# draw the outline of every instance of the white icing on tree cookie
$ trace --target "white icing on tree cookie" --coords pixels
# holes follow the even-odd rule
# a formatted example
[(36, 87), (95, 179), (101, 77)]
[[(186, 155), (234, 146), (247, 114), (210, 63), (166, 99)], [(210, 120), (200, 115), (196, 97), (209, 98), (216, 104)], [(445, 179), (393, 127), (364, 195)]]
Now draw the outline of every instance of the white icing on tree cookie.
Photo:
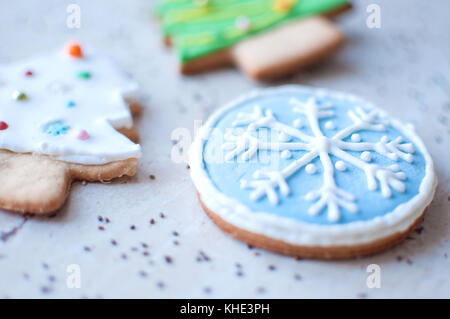
[(30, 152), (50, 155), (60, 160), (85, 164), (101, 164), (140, 156), (140, 147), (118, 132), (116, 128), (129, 128), (134, 124), (125, 98), (134, 94), (137, 89), (137, 84), (124, 74), (109, 60), (91, 52), (70, 56), (61, 51), (55, 53), (0, 67), (0, 122), (6, 123), (7, 129), (0, 129), (0, 148), (18, 152)]
[[(229, 140), (224, 145), (224, 149), (228, 150), (224, 157), (229, 160), (241, 155), (243, 160), (248, 160), (254, 156), (258, 150), (267, 150), (275, 152), (296, 151), (307, 151), (299, 158), (295, 159), (287, 166), (280, 171), (256, 170), (253, 181), (241, 180), (241, 187), (254, 189), (249, 196), (254, 201), (266, 196), (273, 205), (278, 205), (279, 199), (276, 189), (279, 188), (282, 195), (286, 196), (291, 193), (287, 181), (292, 175), (304, 167), (307, 173), (312, 174), (316, 173), (316, 168), (312, 161), (318, 157), (323, 167), (323, 186), (306, 194), (305, 199), (313, 202), (308, 211), (312, 215), (316, 215), (326, 207), (329, 221), (337, 222), (340, 217), (340, 209), (344, 208), (350, 212), (357, 213), (358, 209), (354, 195), (340, 188), (336, 183), (334, 175), (334, 167), (330, 155), (340, 159), (336, 164), (336, 169), (344, 171), (348, 163), (364, 172), (366, 176), (368, 189), (374, 191), (380, 187), (383, 197), (392, 197), (392, 189), (401, 192), (405, 192), (405, 174), (399, 170), (398, 164), (386, 167), (366, 162), (370, 160), (370, 151), (375, 152), (392, 160), (396, 161), (400, 158), (408, 162), (412, 162), (414, 149), (412, 143), (402, 143), (403, 139), (399, 136), (391, 142), (385, 135), (379, 142), (360, 142), (362, 138), (355, 132), (364, 131), (386, 131), (385, 125), (378, 120), (378, 110), (372, 110), (367, 112), (358, 107), (348, 112), (349, 118), (354, 122), (331, 137), (324, 136), (318, 123), (320, 119), (334, 117), (333, 105), (319, 105), (314, 97), (304, 102), (294, 98), (289, 101), (293, 106), (293, 110), (306, 116), (310, 128), (313, 134), (309, 135), (298, 129), (278, 121), (270, 109), (263, 110), (256, 104), (253, 113), (239, 113), (237, 120), (233, 121), (233, 126), (247, 126), (247, 130), (241, 134), (234, 136), (226, 135), (225, 139)], [(266, 142), (253, 134), (258, 128), (267, 128), (274, 131), (283, 136), (282, 140)], [(361, 159), (353, 155), (349, 151), (361, 152)], [(350, 136), (351, 142), (343, 141)], [(301, 142), (293, 141), (289, 142), (293, 138)]]

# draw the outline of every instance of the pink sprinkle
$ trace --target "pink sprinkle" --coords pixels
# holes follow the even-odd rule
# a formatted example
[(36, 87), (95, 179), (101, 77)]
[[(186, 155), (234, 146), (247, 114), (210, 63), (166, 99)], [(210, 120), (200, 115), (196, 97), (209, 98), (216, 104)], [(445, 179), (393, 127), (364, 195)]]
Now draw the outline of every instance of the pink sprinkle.
[(28, 77), (33, 76), (33, 72), (29, 70), (27, 71), (26, 71), (25, 75), (28, 76)]
[(78, 139), (81, 140), (85, 140), (89, 139), (90, 135), (89, 134), (86, 130), (81, 130), (78, 135)]

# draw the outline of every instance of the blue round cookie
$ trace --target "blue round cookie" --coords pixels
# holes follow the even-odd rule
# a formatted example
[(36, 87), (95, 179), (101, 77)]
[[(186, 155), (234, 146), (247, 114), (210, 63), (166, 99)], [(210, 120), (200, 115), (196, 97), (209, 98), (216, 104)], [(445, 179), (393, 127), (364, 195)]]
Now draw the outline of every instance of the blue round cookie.
[(329, 258), (346, 258), (368, 254), (384, 249), (402, 240), (420, 221), (424, 211), (434, 196), (436, 179), (431, 158), (422, 142), (411, 126), (402, 124), (368, 102), (352, 95), (298, 86), (286, 86), (253, 92), (230, 103), (213, 114), (199, 132), (190, 150), (191, 175), (205, 209), (218, 225), (238, 238), (258, 246), (284, 253), (306, 257)]

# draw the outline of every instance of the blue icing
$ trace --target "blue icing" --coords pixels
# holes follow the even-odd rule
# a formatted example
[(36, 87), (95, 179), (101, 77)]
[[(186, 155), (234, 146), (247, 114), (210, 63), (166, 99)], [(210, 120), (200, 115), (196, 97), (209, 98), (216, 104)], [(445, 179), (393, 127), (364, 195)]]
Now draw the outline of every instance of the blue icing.
[[(256, 155), (249, 160), (245, 161), (239, 156), (229, 161), (224, 161), (224, 156), (228, 151), (222, 149), (222, 145), (225, 141), (222, 134), (233, 127), (232, 123), (237, 119), (239, 112), (253, 113), (256, 101), (263, 111), (271, 109), (276, 119), (281, 122), (291, 126), (295, 119), (300, 118), (303, 125), (299, 130), (308, 135), (313, 135), (306, 116), (292, 111), (293, 107), (288, 101), (293, 96), (301, 101), (306, 101), (311, 94), (299, 92), (274, 94), (266, 97), (247, 100), (225, 113), (216, 124), (216, 129), (204, 145), (203, 155), (205, 168), (212, 182), (220, 192), (243, 203), (253, 211), (263, 211), (278, 216), (315, 224), (344, 224), (364, 220), (370, 220), (393, 211), (397, 206), (408, 201), (418, 194), (419, 188), (425, 173), (425, 158), (414, 144), (413, 163), (409, 163), (401, 158), (396, 162), (371, 150), (372, 163), (385, 167), (396, 163), (406, 175), (405, 185), (407, 190), (403, 193), (392, 189), (392, 197), (388, 198), (382, 196), (379, 183), (376, 191), (368, 190), (366, 175), (362, 170), (345, 161), (347, 170), (341, 172), (334, 168), (334, 178), (338, 187), (356, 196), (355, 203), (358, 207), (358, 213), (353, 213), (340, 206), (340, 219), (336, 222), (330, 221), (327, 216), (327, 206), (315, 216), (308, 214), (308, 210), (316, 201), (305, 200), (305, 195), (309, 192), (321, 188), (323, 184), (323, 167), (318, 157), (311, 162), (316, 166), (317, 172), (313, 175), (306, 173), (304, 166), (286, 180), (290, 189), (290, 193), (287, 197), (281, 194), (279, 188), (276, 189), (280, 202), (276, 205), (271, 204), (266, 196), (254, 201), (249, 198), (253, 189), (244, 189), (240, 187), (240, 179), (255, 180), (253, 173), (258, 169), (265, 167), (280, 171), (296, 159), (307, 153), (307, 151), (291, 151), (292, 157), (288, 159), (282, 159), (277, 151), (258, 151)], [(324, 103), (331, 102), (336, 116), (320, 119), (319, 123), (322, 133), (328, 137), (332, 137), (339, 131), (353, 124), (352, 120), (346, 113), (350, 110), (354, 110), (357, 105), (352, 101), (333, 98), (329, 96), (317, 99), (319, 105)], [(382, 136), (387, 135), (390, 141), (399, 136), (403, 137), (403, 143), (410, 143), (406, 136), (392, 126), (388, 126), (384, 132), (363, 130), (357, 132), (361, 137), (361, 142), (378, 142)], [(260, 134), (267, 136), (270, 142), (270, 129), (262, 128)], [(335, 124), (335, 129), (327, 129), (325, 125), (329, 120)], [(345, 151), (360, 159), (361, 152)], [(333, 165), (339, 159), (330, 154)], [(303, 142), (294, 138), (289, 142)], [(351, 142), (350, 135), (344, 141)], [(243, 125), (242, 130), (246, 129), (247, 125)]]

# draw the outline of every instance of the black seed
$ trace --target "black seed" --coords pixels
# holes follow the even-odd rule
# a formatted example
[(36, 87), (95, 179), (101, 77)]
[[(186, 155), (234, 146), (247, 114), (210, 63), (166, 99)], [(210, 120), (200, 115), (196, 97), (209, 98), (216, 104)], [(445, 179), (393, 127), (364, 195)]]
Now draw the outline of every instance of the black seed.
[(209, 294), (213, 291), (212, 290), (210, 287), (206, 287), (203, 289), (204, 293)]
[(157, 283), (157, 287), (160, 288), (164, 288), (165, 286), (164, 282), (160, 281), (158, 282)]
[(111, 243), (113, 246), (117, 246), (117, 241), (113, 239), (112, 238)]
[(51, 292), (51, 288), (47, 286), (42, 286), (40, 290), (41, 290), (42, 293), (46, 294)]
[(157, 222), (153, 219), (151, 219), (150, 222), (151, 225), (153, 225)]
[(165, 256), (165, 261), (170, 264), (174, 261), (173, 260), (172, 257), (168, 256)]
[(130, 226), (131, 231), (132, 230), (135, 230), (137, 228), (135, 227), (137, 226), (134, 225)]
[(152, 180), (155, 180), (155, 175), (151, 175), (148, 177)]

